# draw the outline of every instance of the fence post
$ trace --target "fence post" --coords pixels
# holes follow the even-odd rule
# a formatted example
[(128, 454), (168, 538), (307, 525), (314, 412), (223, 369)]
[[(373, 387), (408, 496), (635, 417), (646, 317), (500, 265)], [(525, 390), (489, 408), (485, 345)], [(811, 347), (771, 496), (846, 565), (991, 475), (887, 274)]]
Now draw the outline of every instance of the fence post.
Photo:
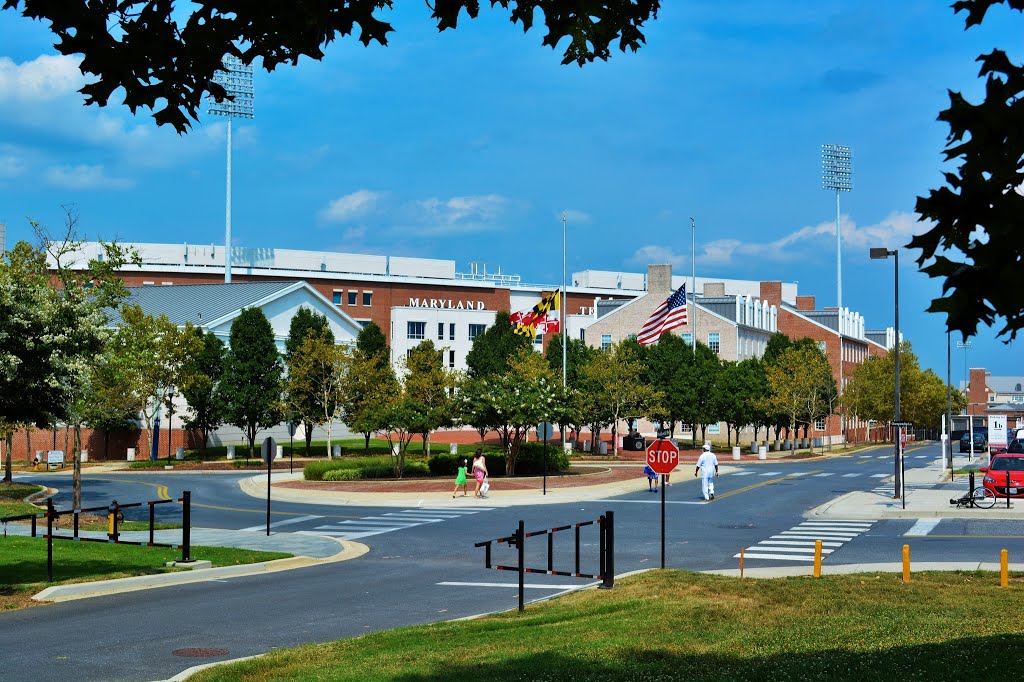
[(606, 519), (604, 515), (598, 517), (599, 531), (599, 573), (603, 581), (606, 571), (606, 538), (605, 531)]
[(31, 537), (37, 537), (37, 516), (33, 515), (31, 518)]
[(53, 582), (53, 554), (52, 550), (53, 518), (54, 510), (52, 498), (47, 498), (47, 511), (46, 515), (47, 519), (47, 578), (49, 582)]
[(155, 542), (154, 532), (155, 528), (155, 506), (153, 502), (149, 502), (149, 545), (152, 546)]
[(604, 569), (602, 572), (603, 583), (599, 586), (603, 589), (612, 589), (614, 585), (614, 511), (606, 511), (604, 516), (605, 522), (601, 525), (602, 533), (605, 537), (604, 544)]
[(1009, 468), (1006, 473), (1006, 485), (1005, 489), (1006, 495), (1006, 508), (1010, 510), (1010, 487), (1011, 481)]
[(524, 612), (525, 569), (525, 532), (524, 521), (520, 519), (516, 535), (517, 539), (518, 557), (518, 611)]
[(973, 497), (973, 493), (975, 486), (975, 473), (972, 471), (970, 471), (968, 477), (968, 496), (970, 499), (970, 506), (973, 507), (975, 506)]
[(190, 554), (190, 491), (183, 491), (182, 504), (183, 502), (182, 513), (183, 538), (182, 547), (182, 563), (192, 561)]
[(76, 509), (73, 512), (73, 537), (77, 540), (79, 537), (79, 518), (80, 510)]

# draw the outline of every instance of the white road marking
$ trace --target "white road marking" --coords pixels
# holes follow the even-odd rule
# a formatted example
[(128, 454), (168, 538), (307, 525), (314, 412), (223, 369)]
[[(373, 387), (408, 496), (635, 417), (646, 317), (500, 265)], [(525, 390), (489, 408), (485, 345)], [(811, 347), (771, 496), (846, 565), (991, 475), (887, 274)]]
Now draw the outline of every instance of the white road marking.
[(939, 518), (922, 518), (917, 520), (915, 524), (903, 535), (905, 536), (926, 536), (940, 523), (941, 519)]
[[(760, 545), (795, 545), (804, 546), (808, 545), (808, 541), (804, 540), (764, 540), (757, 543)], [(842, 546), (843, 542), (822, 541), (822, 547), (838, 547)], [(814, 543), (809, 543), (813, 547)]]
[(781, 475), (780, 474), (783, 472), (777, 471), (770, 471), (766, 472), (761, 472), (757, 475), (764, 477)]
[(851, 478), (860, 476), (860, 473), (849, 473), (847, 474), (843, 474), (842, 477), (847, 478)]
[[(744, 550), (744, 559), (764, 559), (768, 560), (814, 562), (815, 541), (820, 540), (822, 544), (822, 555), (827, 556), (843, 545), (869, 529), (875, 521), (840, 520), (838, 521), (807, 521), (760, 542)], [(739, 558), (740, 554), (735, 554), (733, 558)]]
[(833, 472), (826, 472), (822, 473), (814, 474), (814, 477), (829, 477), (835, 475)]
[[(270, 525), (271, 528), (323, 518), (322, 516), (314, 515), (308, 516), (296, 517), (280, 521), (272, 522)], [(266, 523), (241, 529), (240, 530), (244, 532), (249, 532), (266, 530), (267, 526)]]
[(871, 477), (874, 478), (883, 478), (889, 475), (890, 474), (884, 473), (881, 473), (877, 474), (872, 474)]
[(734, 472), (730, 475), (735, 476), (744, 476), (753, 475), (755, 472), (747, 470), (743, 470), (745, 471)]

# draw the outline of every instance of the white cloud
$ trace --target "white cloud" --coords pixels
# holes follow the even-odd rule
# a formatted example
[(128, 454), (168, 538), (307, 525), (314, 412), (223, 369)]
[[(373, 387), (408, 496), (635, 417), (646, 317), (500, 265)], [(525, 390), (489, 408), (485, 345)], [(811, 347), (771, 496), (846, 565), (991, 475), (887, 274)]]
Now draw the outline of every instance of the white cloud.
[(71, 189), (104, 189), (122, 190), (134, 187), (134, 183), (131, 179), (111, 177), (107, 175), (103, 165), (89, 165), (84, 164), (73, 166), (69, 165), (53, 166), (47, 169), (46, 178), (50, 184)]
[[(564, 211), (566, 220), (569, 225), (576, 224), (590, 224), (592, 221), (592, 216), (585, 211), (572, 209), (568, 209)], [(563, 213), (558, 213), (558, 219), (561, 220)]]
[(492, 229), (508, 203), (508, 198), (495, 194), (453, 197), (446, 200), (432, 198), (415, 202), (420, 215), (418, 219), (427, 225), (419, 233), (433, 236), (442, 235), (462, 234), (486, 231)]
[[(697, 257), (698, 263), (702, 265), (730, 265), (753, 259), (772, 262), (793, 262), (817, 258), (818, 254), (827, 253), (829, 258), (833, 257), (835, 240), (835, 223), (831, 221), (799, 228), (775, 240), (767, 242), (744, 241), (735, 239), (721, 239), (707, 242), (700, 246)], [(847, 216), (842, 216), (840, 225), (843, 235), (844, 254), (864, 252), (872, 246), (892, 248), (905, 245), (915, 233), (920, 232), (922, 228), (914, 214), (903, 212), (893, 212), (877, 224), (860, 227)]]
[(18, 158), (12, 155), (0, 156), (0, 178), (12, 178), (21, 175), (25, 172), (26, 168), (25, 164)]
[(376, 210), (378, 202), (385, 196), (381, 193), (365, 189), (361, 189), (331, 201), (319, 213), (319, 217), (322, 221), (336, 223), (346, 222)]
[(630, 265), (645, 267), (649, 264), (670, 264), (675, 268), (680, 267), (689, 260), (687, 256), (683, 255), (675, 254), (671, 248), (655, 245), (649, 245), (638, 248), (634, 253), (627, 261)]
[(6, 57), (0, 57), (0, 101), (9, 101), (27, 103), (48, 102), (74, 92), (81, 88), (85, 81), (79, 69), (79, 59), (69, 56), (42, 55), (31, 61), (18, 64)]

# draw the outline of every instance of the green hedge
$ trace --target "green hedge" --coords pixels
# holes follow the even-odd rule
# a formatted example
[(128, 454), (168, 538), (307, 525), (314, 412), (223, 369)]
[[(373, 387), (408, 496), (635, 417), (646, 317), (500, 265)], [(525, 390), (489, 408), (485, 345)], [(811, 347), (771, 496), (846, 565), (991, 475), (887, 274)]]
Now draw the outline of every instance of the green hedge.
[[(543, 443), (526, 443), (522, 446), (516, 462), (515, 475), (520, 476), (543, 475), (544, 447)], [(443, 453), (431, 457), (429, 461), (430, 473), (436, 476), (454, 476), (463, 459), (467, 459), (471, 467), (472, 458)], [(565, 451), (560, 447), (549, 444), (547, 457), (549, 474), (568, 470), (570, 463)], [(495, 451), (484, 451), (490, 477), (504, 477), (506, 469), (506, 457), (504, 453)]]
[[(348, 457), (307, 463), (303, 468), (305, 480), (314, 481), (333, 481), (394, 478), (394, 465), (391, 456), (382, 457)], [(430, 472), (426, 463), (420, 460), (411, 460), (407, 459), (405, 464), (404, 477), (416, 477), (427, 476)]]

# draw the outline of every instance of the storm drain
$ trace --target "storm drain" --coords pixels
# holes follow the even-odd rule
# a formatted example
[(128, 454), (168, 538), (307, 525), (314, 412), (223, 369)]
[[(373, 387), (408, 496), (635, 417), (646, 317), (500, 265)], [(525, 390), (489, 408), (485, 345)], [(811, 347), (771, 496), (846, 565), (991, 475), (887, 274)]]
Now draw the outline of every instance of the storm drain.
[(223, 656), (228, 654), (228, 650), (224, 648), (200, 647), (190, 647), (188, 648), (183, 648), (172, 651), (172, 654), (176, 656), (198, 658)]

